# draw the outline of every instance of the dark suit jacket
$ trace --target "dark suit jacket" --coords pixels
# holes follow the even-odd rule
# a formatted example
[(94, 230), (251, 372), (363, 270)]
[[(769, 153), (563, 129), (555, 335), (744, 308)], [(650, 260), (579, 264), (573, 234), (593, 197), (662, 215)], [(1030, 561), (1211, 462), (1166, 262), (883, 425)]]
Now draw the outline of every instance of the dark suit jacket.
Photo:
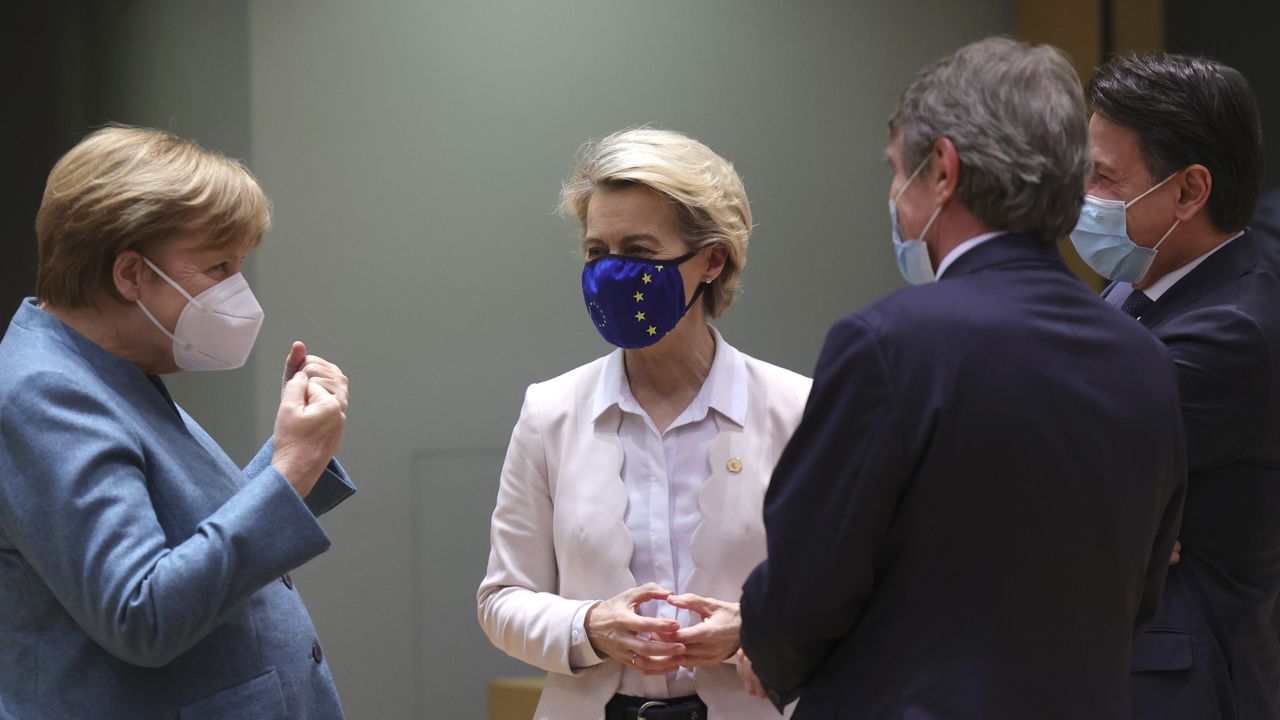
[(968, 251), (934, 284), (904, 289), (837, 323), (826, 340), (804, 416), (773, 477), (765, 502), (768, 557), (747, 580), (742, 601), (742, 646), (778, 702), (802, 692), (795, 718), (983, 719), (1126, 718), (1130, 711), (1128, 669), (1135, 628), (1151, 617), (1176, 533), (1185, 485), (1185, 456), (1174, 372), (1168, 352), (1130, 318), (1109, 307), (1071, 275), (1056, 250), (1027, 235), (1006, 235)]
[(1254, 239), (1260, 253), (1272, 270), (1273, 274), (1280, 276), (1280, 186), (1268, 191), (1260, 198), (1250, 226), (1250, 234)]
[(1139, 320), (1170, 348), (1177, 368), (1189, 457), (1188, 489), (1182, 530), (1182, 563), (1170, 570), (1159, 613), (1135, 648), (1133, 684), (1136, 716), (1162, 720), (1232, 718), (1252, 720), (1280, 717), (1280, 646), (1270, 618), (1280, 587), (1280, 284), (1260, 257), (1253, 237), (1247, 233), (1216, 252), (1159, 298)]

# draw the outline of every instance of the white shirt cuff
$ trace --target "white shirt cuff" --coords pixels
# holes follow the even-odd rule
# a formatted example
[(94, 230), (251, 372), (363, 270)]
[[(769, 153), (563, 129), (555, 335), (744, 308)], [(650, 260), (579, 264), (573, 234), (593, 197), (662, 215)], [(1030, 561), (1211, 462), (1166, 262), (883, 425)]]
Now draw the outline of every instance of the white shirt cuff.
[(579, 607), (574, 616), (571, 628), (569, 662), (571, 669), (576, 670), (584, 669), (604, 662), (603, 658), (599, 657), (591, 645), (586, 632), (585, 621), (587, 613), (598, 602), (593, 601), (585, 603)]

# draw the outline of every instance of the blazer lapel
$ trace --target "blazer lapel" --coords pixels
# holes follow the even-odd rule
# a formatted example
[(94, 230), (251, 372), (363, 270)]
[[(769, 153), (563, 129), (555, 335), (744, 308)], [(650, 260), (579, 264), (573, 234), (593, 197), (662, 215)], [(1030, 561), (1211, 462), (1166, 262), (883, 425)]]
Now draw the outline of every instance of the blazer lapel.
[(741, 581), (730, 581), (734, 578), (743, 579), (765, 555), (762, 511), (763, 495), (772, 471), (767, 461), (770, 442), (763, 405), (767, 391), (751, 385), (748, 374), (748, 408), (743, 427), (716, 412), (714, 416), (719, 431), (708, 452), (710, 473), (699, 494), (699, 506), (702, 518), (691, 539), (690, 552), (694, 567), (686, 584), (687, 592), (735, 602), (740, 594)]
[(626, 513), (629, 500), (627, 490), (621, 475), (624, 455), (618, 432), (622, 411), (615, 405), (606, 410), (590, 424), (579, 455), (587, 464), (580, 472), (569, 472), (563, 476), (576, 478), (575, 496), (579, 527), (592, 534), (602, 561), (599, 569), (607, 574), (600, 576), (602, 592), (612, 595), (637, 585), (630, 568), (634, 543), (626, 524)]

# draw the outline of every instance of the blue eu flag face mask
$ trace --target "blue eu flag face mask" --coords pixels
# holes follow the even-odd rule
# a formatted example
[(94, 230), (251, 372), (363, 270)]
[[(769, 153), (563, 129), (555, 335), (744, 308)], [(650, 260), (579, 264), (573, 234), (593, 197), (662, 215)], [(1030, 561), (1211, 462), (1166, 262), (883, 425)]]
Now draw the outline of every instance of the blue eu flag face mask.
[(582, 277), (584, 300), (594, 325), (605, 340), (618, 347), (629, 349), (645, 348), (654, 344), (671, 331), (699, 298), (708, 284), (700, 283), (692, 299), (686, 303), (684, 284), (678, 266), (695, 256), (695, 251), (677, 258), (668, 260), (647, 260), (621, 255), (607, 255), (592, 260), (584, 266)]
[(933, 282), (936, 276), (926, 245), (923, 239), (941, 210), (941, 204), (935, 209), (917, 239), (904, 240), (896, 209), (896, 202), (928, 163), (929, 158), (927, 155), (895, 195), (889, 199), (889, 211), (892, 228), (892, 240), (900, 272), (906, 281), (913, 285), (918, 285)]
[(1175, 175), (1171, 175), (1128, 202), (1086, 195), (1076, 227), (1070, 234), (1071, 241), (1083, 260), (1099, 275), (1117, 282), (1137, 282), (1147, 274), (1160, 246), (1179, 225), (1177, 218), (1174, 223), (1155, 245), (1149, 248), (1140, 246), (1133, 242), (1127, 231), (1127, 209), (1169, 181)]

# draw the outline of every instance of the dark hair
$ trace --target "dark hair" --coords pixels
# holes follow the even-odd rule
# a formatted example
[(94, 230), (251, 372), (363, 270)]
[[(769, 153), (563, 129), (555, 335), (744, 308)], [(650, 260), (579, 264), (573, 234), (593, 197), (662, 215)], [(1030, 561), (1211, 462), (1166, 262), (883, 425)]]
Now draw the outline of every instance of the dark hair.
[(1262, 131), (1255, 98), (1245, 79), (1237, 70), (1208, 58), (1158, 53), (1147, 55), (1115, 55), (1099, 68), (1087, 86), (1088, 101), (1095, 113), (1110, 122), (1134, 131), (1139, 138), (1141, 154), (1149, 172), (1158, 180), (1195, 163), (1207, 167), (1213, 182), (1207, 205), (1210, 219), (1221, 232), (1243, 229), (1252, 217), (1263, 181)]

